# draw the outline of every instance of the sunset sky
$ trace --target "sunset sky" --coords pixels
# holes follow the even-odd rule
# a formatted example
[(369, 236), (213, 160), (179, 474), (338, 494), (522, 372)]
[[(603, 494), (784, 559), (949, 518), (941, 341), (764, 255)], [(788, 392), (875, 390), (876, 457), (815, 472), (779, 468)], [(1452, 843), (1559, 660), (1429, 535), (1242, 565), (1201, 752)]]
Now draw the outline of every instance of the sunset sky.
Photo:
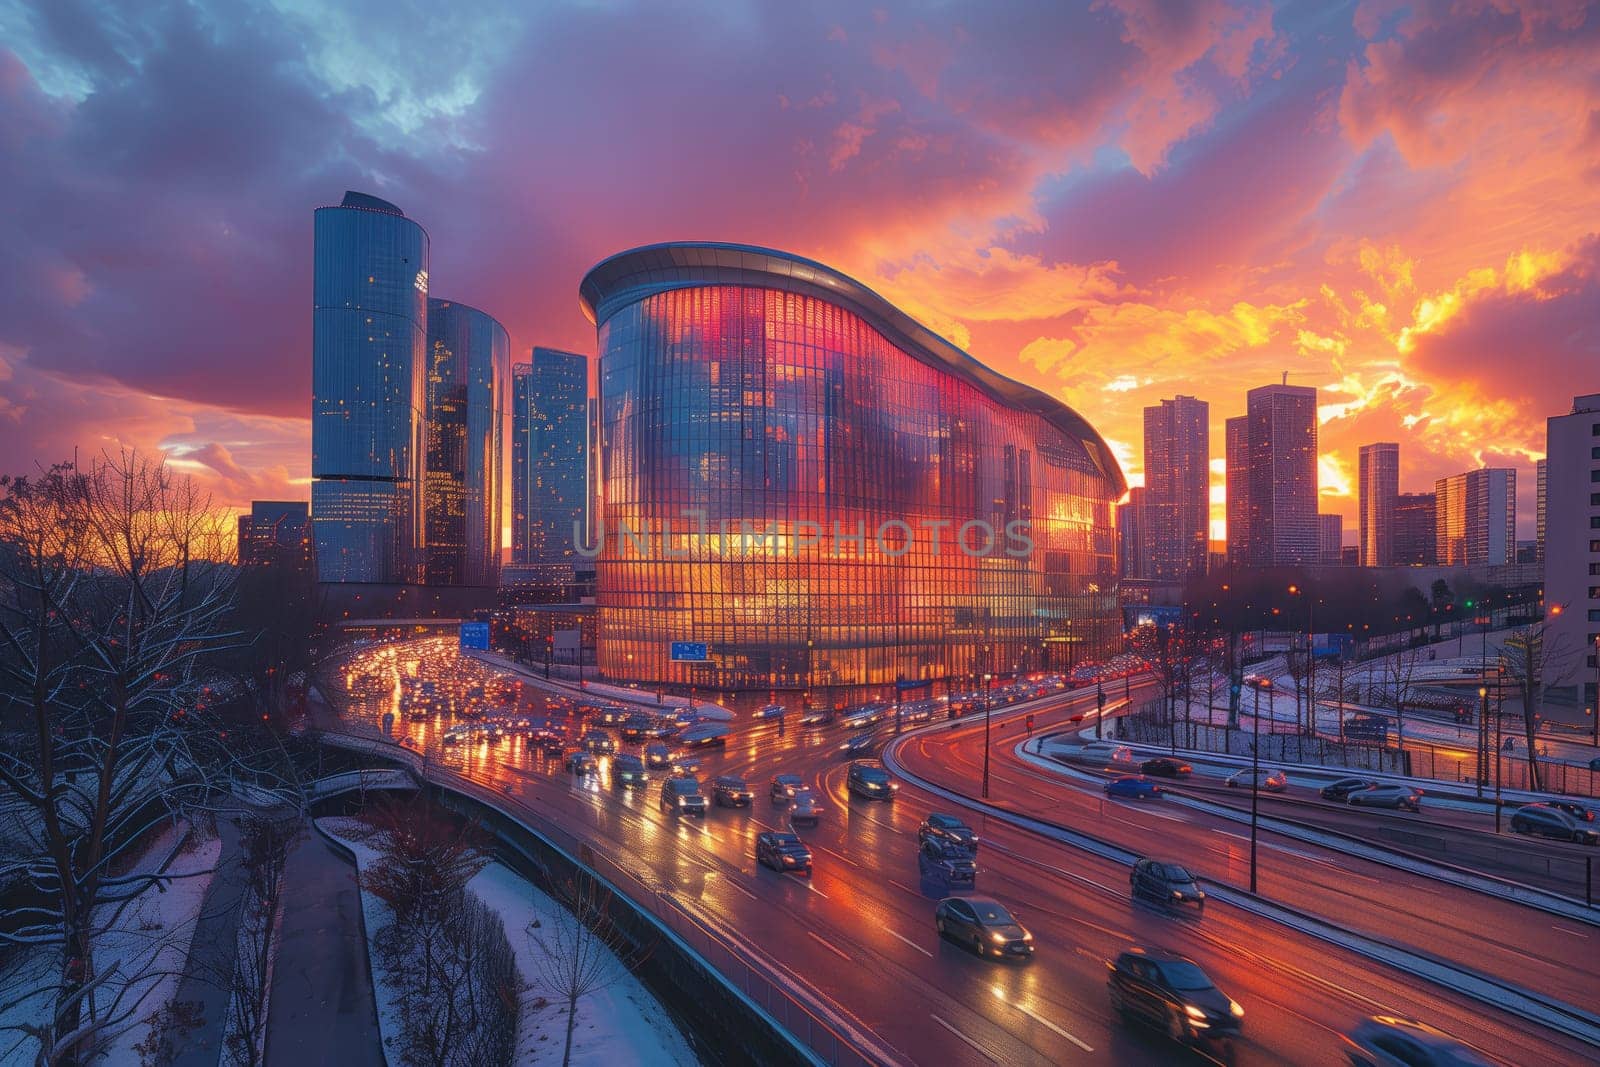
[(308, 496), (312, 211), (355, 187), (394, 201), (431, 232), (433, 295), (481, 306), (507, 325), (519, 358), (535, 343), (594, 353), (575, 290), (586, 267), (622, 248), (669, 239), (753, 242), (816, 258), (857, 277), (999, 370), (1060, 396), (1102, 429), (1135, 484), (1141, 480), (1141, 407), (1182, 392), (1211, 402), (1215, 516), (1220, 519), (1223, 419), (1242, 412), (1247, 388), (1281, 379), (1320, 388), (1323, 510), (1343, 512), (1352, 541), (1357, 446), (1399, 440), (1403, 491), (1431, 490), (1433, 478), (1484, 464), (1517, 466), (1523, 537), (1532, 536), (1533, 462), (1543, 452), (1544, 420), (1600, 386), (1600, 8), (1587, 3), (1289, 4), (1104, 0), (1088, 5), (600, 2), (580, 4), (394, 2), (160, 3), (0, 0), (0, 454), (9, 473), (99, 447), (163, 448), (229, 503)]

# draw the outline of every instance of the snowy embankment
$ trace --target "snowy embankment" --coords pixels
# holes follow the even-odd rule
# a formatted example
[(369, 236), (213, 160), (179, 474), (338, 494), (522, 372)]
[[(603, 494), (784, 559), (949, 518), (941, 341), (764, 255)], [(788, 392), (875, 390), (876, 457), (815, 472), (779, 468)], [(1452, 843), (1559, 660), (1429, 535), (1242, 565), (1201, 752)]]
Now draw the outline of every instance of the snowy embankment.
[[(615, 963), (619, 973), (615, 982), (581, 1000), (578, 1007), (572, 1063), (594, 1067), (615, 1067), (699, 1064), (695, 1056), (662, 1007), (637, 978)], [(536, 986), (539, 971), (533, 954), (540, 951), (527, 932), (534, 919), (545, 922), (560, 911), (560, 905), (502, 864), (491, 863), (468, 883), (468, 889), (502, 917), (524, 984), (518, 1030), (518, 1067), (561, 1063), (566, 1022), (565, 1009), (553, 994)], [(386, 1049), (397, 1050), (401, 1028), (398, 990), (392, 988), (377, 960), (375, 938), (392, 919), (387, 905), (363, 887), (361, 897), (380, 1028)], [(378, 860), (378, 853), (364, 840), (369, 827), (358, 818), (334, 817), (316, 820), (316, 827), (341, 841), (356, 857), (359, 870)]]

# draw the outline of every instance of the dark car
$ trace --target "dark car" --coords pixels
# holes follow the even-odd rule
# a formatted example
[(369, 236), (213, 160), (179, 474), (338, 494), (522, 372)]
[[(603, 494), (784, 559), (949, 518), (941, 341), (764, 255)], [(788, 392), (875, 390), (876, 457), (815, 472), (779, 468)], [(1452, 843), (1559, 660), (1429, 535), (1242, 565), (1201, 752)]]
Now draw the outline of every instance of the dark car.
[(1320, 796), (1324, 799), (1338, 801), (1345, 801), (1352, 793), (1370, 788), (1378, 783), (1374, 780), (1360, 777), (1347, 777), (1331, 783), (1320, 790)]
[(838, 745), (837, 752), (843, 758), (856, 758), (866, 756), (878, 745), (878, 738), (871, 732), (854, 734)]
[(892, 780), (888, 772), (878, 760), (856, 760), (850, 764), (847, 776), (847, 788), (850, 793), (868, 799), (892, 801), (899, 788), (899, 784)]
[(979, 845), (979, 838), (975, 831), (957, 816), (940, 813), (931, 813), (920, 825), (918, 829), (919, 843), (924, 843), (931, 838), (948, 842), (975, 854)]
[(653, 742), (644, 746), (643, 753), (644, 761), (650, 769), (665, 769), (669, 767), (672, 761), (672, 754), (669, 746), (660, 742)]
[(758, 863), (777, 871), (797, 873), (809, 876), (812, 872), (813, 857), (810, 850), (796, 834), (779, 832), (762, 832), (756, 836), (756, 856)]
[(922, 878), (940, 882), (949, 889), (970, 889), (974, 887), (977, 868), (971, 851), (949, 840), (930, 836), (921, 841), (918, 856), (919, 874)]
[(1127, 799), (1159, 799), (1164, 792), (1161, 786), (1145, 776), (1126, 775), (1108, 781), (1102, 789), (1108, 797)]
[(547, 757), (560, 757), (566, 750), (566, 741), (560, 733), (552, 730), (543, 730), (531, 733), (528, 738), (528, 745), (531, 751), (535, 749)]
[(1191, 874), (1182, 865), (1149, 858), (1137, 860), (1130, 873), (1131, 892), (1134, 896), (1174, 906), (1193, 902), (1202, 911), (1206, 897)]
[(1580, 822), (1593, 823), (1596, 819), (1595, 810), (1581, 803), (1567, 800), (1552, 799), (1541, 802), (1547, 806), (1563, 812)]
[(1511, 817), (1510, 828), (1512, 832), (1569, 841), (1587, 845), (1600, 844), (1600, 832), (1557, 809), (1544, 804), (1530, 804), (1518, 809)]
[(705, 817), (707, 808), (705, 797), (701, 793), (697, 780), (691, 777), (673, 777), (663, 782), (658, 804), (658, 808), (661, 812), (677, 816)]
[(1366, 789), (1353, 791), (1347, 796), (1347, 801), (1351, 806), (1384, 807), (1420, 812), (1422, 801), (1423, 791), (1408, 785), (1379, 783)]
[(1473, 1049), (1427, 1024), (1392, 1016), (1375, 1016), (1362, 1022), (1344, 1038), (1346, 1058), (1353, 1067), (1490, 1067), (1491, 1061)]
[(617, 741), (607, 733), (591, 730), (584, 735), (582, 742), (584, 748), (591, 753), (597, 755), (607, 755), (614, 754), (617, 750)]
[(597, 708), (594, 714), (594, 719), (599, 725), (609, 727), (621, 726), (631, 716), (627, 708), (617, 705), (605, 705)]
[(597, 758), (589, 752), (579, 750), (567, 753), (564, 763), (565, 768), (575, 774), (582, 775), (590, 775), (598, 773), (599, 767)]
[(1180, 760), (1168, 757), (1157, 757), (1143, 762), (1140, 767), (1141, 773), (1147, 776), (1154, 776), (1174, 778), (1189, 777), (1193, 772), (1192, 766)]
[(798, 791), (806, 787), (804, 781), (800, 776), (792, 774), (779, 774), (772, 778), (769, 791), (770, 802), (775, 805), (787, 806), (792, 800)]
[(635, 755), (624, 754), (613, 757), (611, 764), (611, 774), (613, 785), (619, 788), (641, 788), (648, 784), (649, 778), (648, 773), (641, 759)]
[(1241, 1033), (1243, 1008), (1217, 988), (1194, 962), (1177, 954), (1135, 948), (1120, 954), (1114, 961), (1108, 960), (1108, 991), (1112, 1007), (1125, 1022), (1138, 1021), (1162, 1030), (1175, 1041), (1195, 1044), (1224, 1041)]
[(655, 721), (651, 716), (644, 714), (635, 714), (627, 719), (622, 725), (620, 731), (621, 736), (624, 741), (636, 743), (643, 740), (648, 736), (654, 736)]
[(1033, 938), (997, 900), (979, 897), (947, 897), (939, 902), (935, 911), (935, 926), (939, 935), (969, 947), (981, 957), (993, 955), (1003, 958), (1030, 958), (1034, 953)]
[(713, 801), (717, 806), (730, 807), (748, 807), (752, 804), (753, 794), (745, 780), (737, 776), (730, 775), (714, 778), (712, 782)]

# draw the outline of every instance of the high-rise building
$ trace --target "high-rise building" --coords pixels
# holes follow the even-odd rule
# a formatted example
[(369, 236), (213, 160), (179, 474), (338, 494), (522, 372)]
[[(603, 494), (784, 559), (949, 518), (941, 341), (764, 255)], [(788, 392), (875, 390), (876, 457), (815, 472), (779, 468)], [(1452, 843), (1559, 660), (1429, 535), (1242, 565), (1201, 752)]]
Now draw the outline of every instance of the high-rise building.
[(1436, 532), (1435, 495), (1431, 493), (1403, 493), (1397, 495), (1394, 511), (1394, 564), (1406, 566), (1432, 566), (1436, 561)]
[(1570, 413), (1547, 419), (1546, 537), (1544, 555), (1544, 596), (1547, 612), (1543, 639), (1545, 651), (1543, 682), (1547, 696), (1557, 700), (1570, 699), (1598, 713), (1596, 688), (1600, 635), (1600, 393), (1575, 397)]
[(312, 359), (312, 517), (319, 581), (327, 582), (413, 583), (422, 573), (425, 371), (429, 239), (425, 231), (391, 203), (363, 193), (347, 192), (339, 206), (320, 208), (315, 212)]
[(579, 559), (576, 546), (588, 530), (589, 478), (589, 424), (588, 361), (584, 356), (535, 346), (527, 363), (520, 363), (513, 370), (513, 560), (518, 563), (575, 564)]
[(1317, 423), (1316, 388), (1282, 384), (1260, 387), (1247, 393), (1247, 417), (1249, 421), (1249, 512), (1246, 563), (1255, 566), (1278, 566), (1316, 563), (1322, 554), (1318, 518)]
[(1324, 565), (1338, 566), (1342, 563), (1343, 534), (1342, 515), (1335, 513), (1322, 513), (1318, 515), (1319, 529), (1319, 543), (1320, 553), (1319, 562)]
[(587, 478), (585, 504), (588, 521), (588, 542), (593, 545), (597, 539), (597, 526), (603, 505), (601, 470), (602, 439), (598, 397), (590, 396), (588, 403), (588, 433), (586, 446)]
[(1250, 521), (1249, 478), (1249, 420), (1247, 416), (1236, 416), (1225, 421), (1225, 510), (1227, 563), (1231, 566), (1244, 566), (1248, 558)]
[(1126, 579), (1145, 579), (1148, 575), (1144, 553), (1144, 532), (1146, 491), (1144, 487), (1131, 487), (1127, 501), (1118, 505), (1116, 512), (1118, 542), (1119, 576)]
[(1389, 566), (1395, 564), (1394, 513), (1399, 490), (1399, 444), (1385, 442), (1361, 446), (1359, 451), (1358, 500), (1359, 512), (1358, 529), (1360, 565), (1371, 567)]
[(1436, 510), (1435, 519), (1436, 562), (1441, 565), (1501, 565), (1515, 562), (1516, 541), (1515, 536), (1516, 490), (1515, 470), (1510, 468), (1484, 468), (1435, 481)]
[[(580, 285), (582, 305), (597, 325), (606, 535), (597, 562), (599, 663), (603, 673), (635, 680), (749, 689), (914, 683), (1044, 667), (1063, 643), (1081, 660), (1106, 658), (1121, 644), (1113, 509), (1127, 488), (1115, 457), (1089, 422), (1051, 396), (1004, 377), (918, 323), (863, 285), (821, 263), (740, 244), (663, 244), (620, 253), (594, 267)], [(642, 545), (623, 535), (622, 524), (650, 532)], [(686, 642), (693, 663), (671, 656), (673, 642)]]
[(238, 559), (240, 567), (274, 567), (298, 569), (309, 569), (312, 561), (312, 548), (309, 506), (306, 501), (252, 501), (250, 512), (238, 516)]
[(1142, 555), (1148, 578), (1163, 581), (1179, 581), (1206, 570), (1209, 533), (1209, 408), (1206, 402), (1182, 395), (1144, 409), (1145, 495), (1141, 535), (1146, 539)]
[(498, 583), (501, 538), (502, 476), (505, 395), (509, 373), (509, 338), (505, 328), (488, 314), (457, 301), (428, 300), (428, 327), (426, 432), (427, 462), (425, 482), (427, 582), (439, 585), (493, 586)]
[(1544, 560), (1547, 523), (1547, 488), (1548, 458), (1536, 460), (1536, 543), (1535, 554), (1536, 562), (1542, 564)]

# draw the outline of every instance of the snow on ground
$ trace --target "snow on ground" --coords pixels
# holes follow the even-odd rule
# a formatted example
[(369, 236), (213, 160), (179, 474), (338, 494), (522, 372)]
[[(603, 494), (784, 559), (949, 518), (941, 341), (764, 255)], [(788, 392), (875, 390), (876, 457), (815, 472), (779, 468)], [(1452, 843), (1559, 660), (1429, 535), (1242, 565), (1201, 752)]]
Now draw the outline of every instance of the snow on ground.
[[(618, 965), (618, 981), (579, 1002), (572, 1063), (581, 1067), (656, 1067), (660, 1065), (695, 1065), (699, 1062), (661, 1005), (636, 977)], [(518, 1067), (561, 1063), (565, 1036), (565, 1008), (539, 987), (533, 953), (539, 952), (526, 931), (531, 920), (555, 915), (560, 905), (502, 864), (492, 863), (470, 882), (468, 888), (501, 916), (523, 980), (526, 984), (518, 1036)], [(355, 853), (359, 869), (375, 861), (379, 854), (363, 839), (370, 831), (360, 818), (335, 817), (316, 820), (318, 827), (338, 838)], [(381, 1033), (386, 1045), (400, 1033), (398, 997), (383, 978), (383, 969), (374, 962), (372, 970)], [(362, 888), (361, 894), (370, 958), (375, 958), (374, 935), (392, 918), (386, 904)], [(537, 1008), (540, 996), (552, 1002)]]

